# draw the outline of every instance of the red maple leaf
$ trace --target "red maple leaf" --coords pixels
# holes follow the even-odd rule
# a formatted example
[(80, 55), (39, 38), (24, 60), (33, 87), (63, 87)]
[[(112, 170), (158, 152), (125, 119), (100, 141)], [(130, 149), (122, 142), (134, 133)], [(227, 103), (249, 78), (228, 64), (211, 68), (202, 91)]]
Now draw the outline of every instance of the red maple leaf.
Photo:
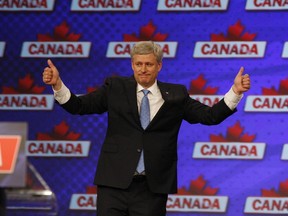
[(211, 188), (210, 186), (206, 186), (206, 183), (208, 183), (204, 180), (202, 175), (200, 175), (196, 180), (192, 180), (190, 184), (190, 187), (187, 189), (183, 187), (179, 189), (178, 190), (178, 194), (181, 195), (202, 195), (211, 196), (215, 195), (218, 191), (218, 188)]
[(287, 95), (288, 93), (288, 79), (285, 79), (280, 81), (279, 89), (278, 91), (275, 87), (267, 88), (263, 87), (262, 90), (262, 95)]
[(265, 190), (267, 189), (262, 189), (261, 192), (261, 196), (264, 197), (288, 197), (288, 179), (284, 181), (279, 183), (279, 190), (277, 191), (274, 190), (276, 189)]
[(214, 134), (210, 135), (210, 141), (213, 142), (226, 142), (226, 138), (221, 134), (217, 135), (212, 135)]
[(274, 88), (276, 87), (267, 88), (263, 87), (262, 90), (262, 94), (265, 95), (279, 95), (278, 91)]
[(41, 94), (45, 89), (45, 87), (43, 87), (35, 85), (34, 80), (31, 75), (32, 74), (27, 74), (24, 78), (20, 78), (18, 81), (18, 87), (14, 88), (15, 87), (2, 87), (2, 93), (5, 94)]
[(285, 95), (288, 94), (288, 79), (284, 80), (281, 80), (280, 83), (279, 92), (281, 95)]
[(222, 134), (218, 135), (210, 135), (210, 141), (213, 142), (251, 142), (255, 139), (256, 135), (248, 135), (247, 133), (243, 134), (244, 128), (242, 127), (241, 126), (239, 121), (237, 121), (232, 127), (228, 127), (226, 135), (224, 138)]
[(245, 32), (244, 31), (244, 27), (239, 20), (236, 24), (233, 25), (228, 28), (227, 36), (226, 37), (223, 33), (217, 34), (211, 34), (210, 39), (212, 41), (253, 41), (256, 36), (256, 34), (252, 34)]
[(280, 196), (275, 190), (275, 189), (268, 190), (264, 189), (262, 189), (261, 192), (262, 197), (280, 197)]
[(143, 41), (165, 41), (168, 36), (168, 34), (157, 33), (156, 31), (156, 27), (151, 20), (148, 24), (140, 28), (140, 35), (138, 36), (137, 37), (135, 33), (129, 34), (124, 34), (123, 37), (125, 42)]
[(99, 87), (97, 86), (93, 87), (87, 87), (87, 93), (90, 93), (99, 89)]
[(86, 194), (97, 194), (97, 186), (93, 185), (91, 186), (87, 186), (86, 189)]
[(69, 131), (69, 127), (65, 121), (62, 121), (60, 124), (55, 126), (53, 132), (49, 133), (38, 133), (37, 136), (37, 140), (79, 140), (80, 136), (82, 136), (78, 133), (74, 133), (76, 132)]
[(286, 181), (282, 182), (280, 182), (279, 187), (279, 192), (281, 196), (288, 197), (288, 178)]
[(45, 34), (38, 34), (38, 41), (44, 42), (59, 41), (79, 41), (81, 34), (69, 33), (70, 29), (70, 28), (66, 22), (67, 21), (63, 21), (60, 25), (55, 27), (53, 35)]
[(215, 88), (208, 86), (206, 87), (207, 82), (204, 78), (204, 75), (202, 74), (200, 74), (196, 79), (191, 81), (189, 90), (188, 91), (189, 94), (191, 95), (195, 94), (208, 95), (213, 95), (217, 93), (218, 89), (218, 87), (213, 87)]

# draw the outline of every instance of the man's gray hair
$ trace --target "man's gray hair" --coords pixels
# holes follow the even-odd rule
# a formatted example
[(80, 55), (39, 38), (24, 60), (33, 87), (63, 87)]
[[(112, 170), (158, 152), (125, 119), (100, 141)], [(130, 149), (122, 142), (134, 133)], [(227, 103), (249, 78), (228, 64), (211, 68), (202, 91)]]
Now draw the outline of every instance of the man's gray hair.
[(133, 58), (134, 55), (144, 55), (153, 53), (156, 58), (157, 62), (160, 63), (162, 62), (163, 54), (162, 48), (161, 48), (159, 44), (157, 44), (152, 41), (140, 41), (135, 43), (131, 50), (130, 55), (133, 60)]

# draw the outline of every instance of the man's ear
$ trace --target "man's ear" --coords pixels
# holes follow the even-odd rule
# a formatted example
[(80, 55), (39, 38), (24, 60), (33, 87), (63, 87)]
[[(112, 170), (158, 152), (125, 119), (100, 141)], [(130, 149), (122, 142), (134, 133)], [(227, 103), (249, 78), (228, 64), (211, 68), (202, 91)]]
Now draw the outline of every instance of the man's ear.
[(162, 63), (161, 61), (158, 65), (158, 73), (162, 68)]

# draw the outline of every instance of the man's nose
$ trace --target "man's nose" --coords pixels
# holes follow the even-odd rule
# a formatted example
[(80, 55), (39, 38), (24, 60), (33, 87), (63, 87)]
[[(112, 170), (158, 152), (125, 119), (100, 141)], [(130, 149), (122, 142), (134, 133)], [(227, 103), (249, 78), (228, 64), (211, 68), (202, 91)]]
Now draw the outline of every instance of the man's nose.
[(146, 65), (144, 63), (141, 67), (141, 72), (146, 72)]

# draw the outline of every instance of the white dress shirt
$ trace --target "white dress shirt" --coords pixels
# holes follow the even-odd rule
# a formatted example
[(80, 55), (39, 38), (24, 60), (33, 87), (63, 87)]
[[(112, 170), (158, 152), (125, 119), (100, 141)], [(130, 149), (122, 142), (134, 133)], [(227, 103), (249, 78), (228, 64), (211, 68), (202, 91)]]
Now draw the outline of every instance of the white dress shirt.
[[(150, 108), (150, 121), (152, 120), (160, 108), (163, 104), (164, 103), (164, 99), (162, 97), (160, 90), (157, 85), (157, 82), (155, 82), (152, 86), (148, 88), (149, 92), (147, 96), (148, 96)], [(140, 106), (142, 99), (144, 96), (143, 92), (141, 91), (144, 89), (138, 82), (137, 87), (137, 101), (138, 111), (140, 114)]]

